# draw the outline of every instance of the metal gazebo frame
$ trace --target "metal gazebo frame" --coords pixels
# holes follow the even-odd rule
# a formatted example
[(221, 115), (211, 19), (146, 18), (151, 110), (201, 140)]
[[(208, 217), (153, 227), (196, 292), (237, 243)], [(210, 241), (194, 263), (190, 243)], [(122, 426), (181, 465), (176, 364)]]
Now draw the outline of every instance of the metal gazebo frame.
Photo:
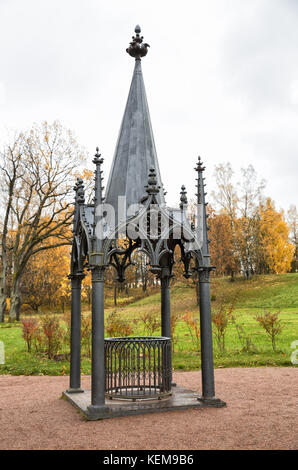
[[(127, 51), (136, 61), (133, 79), (107, 188), (104, 198), (102, 183), (102, 168), (103, 160), (97, 147), (93, 162), (95, 166), (94, 204), (85, 204), (84, 183), (79, 177), (75, 186), (75, 204), (70, 278), (71, 282), (71, 340), (70, 387), (63, 395), (81, 410), (89, 420), (123, 415), (204, 406), (224, 407), (225, 403), (215, 397), (210, 292), (210, 262), (207, 217), (203, 173), (205, 169), (200, 158), (195, 169), (197, 173), (197, 203), (196, 224), (190, 222), (186, 214), (187, 198), (185, 187), (182, 185), (179, 210), (166, 207), (155, 148), (141, 71), (141, 57), (146, 56), (149, 45), (143, 43), (138, 25), (135, 30), (136, 34)], [(161, 333), (160, 344), (170, 343), (171, 331), (170, 282), (174, 261), (174, 252), (179, 245), (186, 279), (195, 271), (198, 273), (200, 298), (201, 361), (202, 395), (176, 387), (171, 388), (171, 348), (156, 359), (155, 348), (159, 348), (157, 338), (150, 338), (154, 348), (154, 359), (148, 369), (144, 357), (152, 354), (137, 346), (143, 338), (104, 338), (104, 293), (105, 271), (110, 264), (116, 269), (118, 282), (125, 281), (125, 271), (132, 263), (131, 255), (137, 250), (145, 252), (149, 260), (150, 270), (160, 280), (161, 292)], [(87, 268), (92, 272), (92, 360), (91, 393), (81, 389), (81, 285)], [(114, 205), (118, 195), (128, 195), (128, 204), (139, 204), (133, 215), (127, 216), (112, 230), (106, 213), (107, 204)], [(128, 344), (131, 364), (122, 370), (119, 361), (124, 353)], [(132, 150), (133, 146), (122, 139), (132, 139), (133, 132), (143, 147)], [(147, 382), (140, 386), (140, 375), (146, 373), (149, 378), (150, 388)], [(139, 107), (135, 115), (141, 116), (141, 125), (133, 119), (135, 107)], [(125, 234), (126, 242), (123, 247), (118, 244), (121, 234)], [(141, 350), (144, 365), (141, 371), (138, 360)], [(115, 365), (110, 366), (109, 354), (114, 354)], [(123, 378), (123, 374), (130, 377), (129, 385)], [(130, 170), (123, 174), (124, 162)], [(170, 367), (170, 373), (160, 378)], [(125, 179), (122, 194), (120, 187)], [(130, 125), (130, 132), (125, 132)]]

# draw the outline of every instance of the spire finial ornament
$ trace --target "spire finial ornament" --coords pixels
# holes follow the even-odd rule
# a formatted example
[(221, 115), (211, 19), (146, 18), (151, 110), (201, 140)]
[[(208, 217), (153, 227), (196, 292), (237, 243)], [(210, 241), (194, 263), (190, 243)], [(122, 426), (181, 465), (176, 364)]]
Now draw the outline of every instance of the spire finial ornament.
[(158, 194), (160, 189), (160, 186), (157, 185), (157, 176), (154, 168), (150, 168), (150, 172), (148, 178), (148, 184), (145, 188), (148, 194)]
[(205, 170), (205, 166), (204, 168), (203, 163), (200, 156), (199, 155), (198, 160), (197, 167), (194, 169), (198, 172), (203, 172)]
[(96, 154), (94, 156), (93, 163), (96, 164), (102, 164), (104, 160), (105, 159), (101, 158), (101, 154), (99, 154), (99, 147), (96, 147)]
[(96, 166), (95, 173), (95, 186), (94, 191), (95, 189), (95, 194), (94, 201), (95, 205), (101, 204), (103, 201), (103, 193), (104, 188), (102, 185), (103, 178), (102, 177), (102, 173), (101, 166), (104, 160), (99, 152), (99, 148), (97, 146), (96, 148), (96, 152), (94, 156), (93, 162)]
[(205, 169), (205, 166), (204, 168), (203, 163), (200, 156), (199, 155), (198, 160), (195, 170), (198, 174), (197, 183), (197, 194), (196, 194), (198, 199), (197, 200), (198, 204), (202, 204), (205, 203), (204, 183), (203, 173)]
[(132, 36), (132, 42), (130, 42), (130, 46), (126, 49), (126, 52), (137, 60), (141, 60), (141, 57), (147, 56), (146, 55), (148, 51), (149, 44), (145, 43), (143, 43), (143, 36), (140, 36), (141, 29), (139, 25), (138, 24), (135, 28), (135, 30), (136, 36)]
[(74, 191), (76, 192), (76, 202), (79, 204), (84, 204), (85, 200), (85, 197), (84, 186), (82, 178), (78, 177), (76, 183), (74, 187)]
[(182, 185), (180, 195), (181, 195), (180, 200), (180, 209), (183, 210), (183, 209), (188, 202), (187, 197), (187, 193), (186, 189), (184, 185)]

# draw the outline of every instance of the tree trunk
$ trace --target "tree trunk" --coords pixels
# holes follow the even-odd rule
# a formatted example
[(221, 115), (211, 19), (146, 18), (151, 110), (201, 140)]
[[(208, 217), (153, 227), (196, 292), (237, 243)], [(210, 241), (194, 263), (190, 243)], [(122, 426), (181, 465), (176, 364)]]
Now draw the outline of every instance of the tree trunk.
[(1, 323), (4, 322), (4, 317), (6, 309), (7, 304), (6, 299), (6, 295), (1, 293), (0, 296), (0, 321)]
[(20, 310), (22, 302), (21, 300), (21, 296), (19, 282), (17, 281), (13, 286), (11, 292), (10, 303), (9, 318), (10, 322), (17, 321), (19, 321), (20, 317)]
[(117, 286), (115, 283), (114, 288), (114, 306), (117, 306)]
[(2, 238), (1, 257), (2, 265), (0, 275), (0, 322), (3, 323), (5, 319), (5, 313), (7, 305), (7, 263), (6, 250), (6, 246), (4, 246), (6, 242), (4, 235)]

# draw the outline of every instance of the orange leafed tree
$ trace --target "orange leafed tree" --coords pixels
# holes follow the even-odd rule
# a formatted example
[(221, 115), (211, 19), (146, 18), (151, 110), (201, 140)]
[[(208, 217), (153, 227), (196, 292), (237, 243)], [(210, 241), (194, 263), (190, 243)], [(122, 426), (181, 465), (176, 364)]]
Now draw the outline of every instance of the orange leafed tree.
[(45, 250), (40, 252), (34, 256), (32, 256), (27, 264), (25, 272), (22, 281), (22, 291), (23, 301), (31, 306), (32, 309), (37, 311), (40, 306), (44, 305), (53, 306), (57, 306), (58, 303), (63, 305), (65, 298), (68, 298), (69, 284), (67, 277), (69, 273), (69, 269), (70, 247), (66, 246), (61, 246), (49, 250)]
[(296, 205), (291, 205), (287, 213), (287, 219), (290, 230), (290, 240), (294, 247), (294, 254), (291, 268), (292, 272), (298, 272), (298, 213)]
[(267, 198), (266, 202), (260, 205), (260, 243), (265, 265), (267, 265), (268, 272), (273, 273), (284, 273), (290, 270), (295, 248), (289, 240), (289, 227), (284, 218), (283, 211), (279, 212), (275, 209), (273, 201), (269, 198)]
[[(30, 130), (20, 134), (0, 152), (0, 172), (1, 192), (3, 196), (3, 225), (0, 235), (0, 254), (1, 262), (0, 291), (0, 321), (3, 321), (6, 301), (6, 297), (10, 294), (10, 321), (18, 319), (21, 303), (21, 283), (27, 264), (31, 257), (42, 251), (69, 244), (70, 240), (65, 235), (66, 228), (72, 223), (73, 203), (73, 184), (75, 175), (83, 161), (84, 152), (73, 137), (70, 131), (66, 129), (58, 122), (51, 124), (44, 122), (39, 125), (34, 125)], [(6, 284), (8, 266), (7, 262), (9, 251), (12, 258), (12, 281), (9, 293)], [(12, 247), (8, 246), (8, 232), (14, 233)], [(49, 242), (54, 238), (54, 246)]]
[(210, 246), (211, 261), (212, 265), (216, 267), (216, 275), (232, 275), (239, 270), (239, 263), (235, 247), (232, 227), (230, 221), (228, 214), (222, 211), (217, 215), (213, 209), (208, 220), (210, 228), (210, 237), (211, 241)]

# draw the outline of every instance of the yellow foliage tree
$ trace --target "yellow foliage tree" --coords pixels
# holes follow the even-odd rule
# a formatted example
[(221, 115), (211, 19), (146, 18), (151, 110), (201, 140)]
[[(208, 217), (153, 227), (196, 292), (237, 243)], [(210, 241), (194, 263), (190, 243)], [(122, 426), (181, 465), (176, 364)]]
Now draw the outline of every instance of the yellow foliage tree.
[(67, 276), (69, 272), (69, 257), (70, 246), (60, 246), (52, 249), (42, 251), (31, 257), (27, 264), (25, 273), (23, 277), (21, 286), (24, 302), (30, 305), (32, 309), (37, 311), (41, 305), (55, 306), (59, 304), (64, 304), (65, 300), (69, 298), (70, 288)]
[[(42, 251), (67, 245), (71, 242), (65, 236), (65, 231), (72, 222), (73, 204), (73, 183), (75, 174), (80, 168), (84, 160), (85, 152), (74, 139), (71, 132), (63, 127), (59, 122), (55, 121), (51, 124), (44, 122), (39, 125), (35, 123), (30, 130), (19, 134), (0, 151), (0, 170), (1, 188), (4, 204), (2, 210), (4, 217), (0, 229), (0, 253), (1, 263), (0, 286), (0, 321), (4, 321), (4, 314), (6, 306), (6, 299), (10, 294), (10, 306), (9, 313), (10, 321), (18, 320), (22, 300), (21, 291), (24, 274), (30, 259)], [(11, 284), (9, 290), (7, 285), (8, 261), (11, 256)], [(8, 236), (9, 232), (13, 233), (13, 243), (10, 247)], [(55, 244), (51, 246), (50, 241), (54, 236)]]
[(273, 201), (269, 198), (267, 198), (265, 203), (260, 205), (259, 211), (260, 217), (260, 243), (265, 265), (267, 265), (269, 273), (284, 273), (289, 271), (291, 267), (291, 263), (295, 249), (289, 240), (289, 227), (284, 219), (284, 215), (282, 211), (278, 212), (275, 208)]
[(216, 267), (216, 275), (230, 275), (232, 278), (235, 273), (239, 271), (239, 262), (235, 248), (235, 246), (232, 228), (228, 214), (222, 211), (217, 215), (214, 210), (211, 210), (209, 219), (207, 220), (210, 227), (210, 238), (212, 242), (210, 245), (211, 264)]

